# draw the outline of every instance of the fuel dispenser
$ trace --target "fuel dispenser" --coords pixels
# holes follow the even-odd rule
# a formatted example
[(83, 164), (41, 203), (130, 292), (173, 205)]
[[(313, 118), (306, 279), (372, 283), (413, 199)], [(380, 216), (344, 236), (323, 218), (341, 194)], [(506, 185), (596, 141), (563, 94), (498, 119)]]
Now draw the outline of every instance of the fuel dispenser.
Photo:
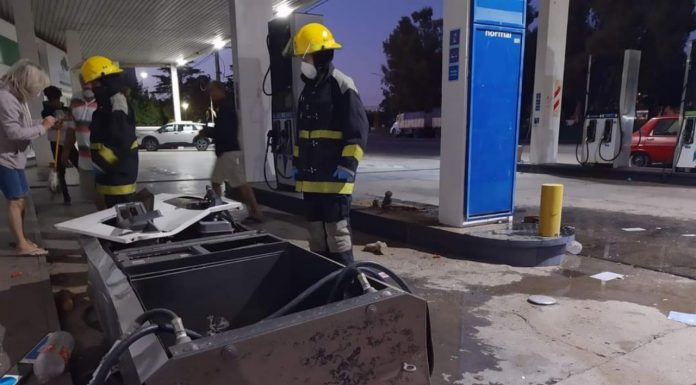
[(685, 77), (684, 94), (682, 100), (682, 115), (683, 113), (682, 126), (678, 138), (678, 142), (676, 147), (674, 164), (677, 171), (691, 171), (696, 169), (696, 146), (694, 142), (695, 138), (694, 132), (696, 128), (696, 68), (694, 68), (696, 56), (696, 45), (693, 41), (689, 43), (689, 54), (687, 61)]
[(458, 227), (511, 220), (513, 214), (521, 91), (526, 19), (524, 0), (475, 0), (471, 1), (445, 0), (443, 4), (445, 14), (443, 40), (444, 51), (442, 109), (442, 148), (440, 182), (440, 201), (439, 220), (444, 224)]
[(323, 23), (323, 16), (314, 14), (294, 13), (286, 18), (276, 18), (268, 23), (268, 34), (267, 43), (270, 57), (271, 93), (266, 92), (266, 83), (268, 72), (264, 81), (264, 93), (272, 98), (272, 128), (268, 135), (267, 147), (273, 154), (277, 186), (278, 190), (295, 191), (295, 183), (293, 173), (293, 150), (296, 144), (297, 137), (296, 122), (298, 100), (303, 88), (303, 83), (301, 79), (300, 60), (284, 54), (285, 50), (296, 32), (306, 24), (314, 22)]
[(609, 165), (613, 167), (629, 167), (630, 149), (635, 118), (641, 55), (641, 51), (627, 50), (622, 54), (590, 56), (588, 67), (585, 120), (582, 137), (576, 148), (576, 155), (578, 162), (582, 165)]

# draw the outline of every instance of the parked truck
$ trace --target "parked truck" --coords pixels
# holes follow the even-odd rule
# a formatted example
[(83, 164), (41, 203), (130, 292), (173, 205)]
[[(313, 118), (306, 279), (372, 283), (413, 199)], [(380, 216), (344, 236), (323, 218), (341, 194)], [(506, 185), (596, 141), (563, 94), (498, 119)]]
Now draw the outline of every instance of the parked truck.
[(441, 111), (438, 109), (431, 112), (408, 112), (398, 114), (395, 121), (390, 129), (390, 135), (395, 136), (422, 137), (436, 137), (440, 135), (441, 127)]

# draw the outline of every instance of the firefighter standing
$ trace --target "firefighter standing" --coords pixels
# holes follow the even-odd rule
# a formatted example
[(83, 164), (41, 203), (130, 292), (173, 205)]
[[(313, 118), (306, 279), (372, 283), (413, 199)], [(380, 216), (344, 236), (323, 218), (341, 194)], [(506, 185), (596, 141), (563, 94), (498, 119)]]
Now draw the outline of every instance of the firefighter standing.
[(136, 139), (134, 114), (122, 92), (121, 68), (109, 59), (101, 56), (94, 56), (87, 59), (83, 64), (81, 69), (83, 80), (91, 85), (97, 101), (97, 109), (93, 114), (90, 126), (90, 145), (93, 167), (95, 172), (96, 192), (103, 195), (106, 207), (111, 208), (117, 204), (131, 202), (134, 198), (138, 169), (138, 144)]
[(366, 113), (352, 79), (333, 67), (334, 50), (342, 48), (334, 39), (327, 27), (317, 23), (310, 23), (299, 29), (292, 42), (292, 54), (302, 58), (302, 76), (305, 86), (299, 98), (297, 124), (298, 132), (297, 145), (294, 149), (296, 191), (303, 192), (310, 235), (310, 249), (346, 265), (354, 263), (349, 222), (350, 206), (358, 165), (366, 145), (369, 126)]

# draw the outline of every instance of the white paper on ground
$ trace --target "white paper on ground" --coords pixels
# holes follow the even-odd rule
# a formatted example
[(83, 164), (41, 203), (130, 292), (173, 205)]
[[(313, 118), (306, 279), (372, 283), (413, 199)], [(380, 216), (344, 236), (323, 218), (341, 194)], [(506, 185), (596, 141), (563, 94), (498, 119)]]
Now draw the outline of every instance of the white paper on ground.
[(686, 237), (696, 237), (696, 234), (684, 234), (681, 236)]
[(671, 310), (668, 316), (668, 319), (683, 323), (688, 325), (695, 326), (696, 326), (696, 314), (684, 313), (672, 311)]
[(639, 228), (637, 227), (635, 228), (622, 228), (623, 231), (628, 232), (640, 232), (645, 231), (647, 230), (643, 228)]
[(624, 275), (619, 274), (611, 272), (603, 272), (591, 276), (591, 278), (597, 279), (603, 281), (610, 281), (616, 279), (624, 279)]

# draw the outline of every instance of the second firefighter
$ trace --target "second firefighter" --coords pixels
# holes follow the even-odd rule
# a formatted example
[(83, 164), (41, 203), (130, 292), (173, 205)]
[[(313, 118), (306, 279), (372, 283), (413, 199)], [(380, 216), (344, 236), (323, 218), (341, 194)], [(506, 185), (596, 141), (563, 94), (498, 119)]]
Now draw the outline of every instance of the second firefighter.
[(310, 249), (345, 265), (354, 264), (349, 216), (358, 165), (363, 156), (369, 129), (367, 115), (352, 79), (335, 68), (332, 63), (335, 50), (342, 46), (334, 40), (331, 32), (323, 24), (311, 23), (301, 28), (294, 37), (291, 48), (293, 55), (301, 57), (302, 80), (306, 83), (299, 99), (297, 120), (298, 136), (294, 154), (296, 190), (303, 193), (310, 234)]

